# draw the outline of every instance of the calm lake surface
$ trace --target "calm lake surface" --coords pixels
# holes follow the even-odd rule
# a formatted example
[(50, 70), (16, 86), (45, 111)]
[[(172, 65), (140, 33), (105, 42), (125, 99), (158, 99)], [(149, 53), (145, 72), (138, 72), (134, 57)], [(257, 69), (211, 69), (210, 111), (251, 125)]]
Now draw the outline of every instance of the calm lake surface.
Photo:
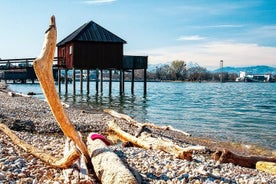
[[(104, 83), (103, 89), (103, 93), (96, 94), (95, 89), (95, 83), (91, 81), (90, 88), (90, 94), (86, 94), (86, 84), (84, 81), (83, 88), (83, 93), (77, 91), (75, 96), (72, 95), (72, 84), (68, 85), (69, 92), (66, 96), (64, 93), (64, 85), (62, 85), (62, 93), (60, 94), (62, 101), (83, 109), (98, 109), (111, 108), (117, 111), (131, 116), (140, 122), (151, 122), (160, 125), (169, 125), (187, 132), (194, 136), (205, 137), (226, 141), (236, 142), (244, 144), (252, 144), (274, 150), (276, 150), (276, 83), (193, 83), (171, 82), (148, 82), (147, 87), (147, 95), (143, 97), (143, 82), (135, 82), (135, 94), (131, 95), (129, 82), (125, 82), (125, 95), (119, 96), (119, 82), (113, 82), (112, 87), (112, 94), (108, 95), (108, 83)], [(9, 84), (10, 89), (21, 93), (33, 92), (38, 93), (37, 98), (44, 98), (41, 91), (39, 84)], [(77, 82), (77, 89), (81, 85)]]

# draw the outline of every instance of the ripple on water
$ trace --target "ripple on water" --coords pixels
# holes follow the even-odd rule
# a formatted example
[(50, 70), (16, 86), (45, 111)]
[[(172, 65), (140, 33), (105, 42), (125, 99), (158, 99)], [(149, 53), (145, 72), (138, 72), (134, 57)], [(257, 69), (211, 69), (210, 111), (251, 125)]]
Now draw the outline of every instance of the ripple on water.
[[(143, 97), (143, 83), (139, 82), (135, 83), (135, 95), (130, 95), (130, 83), (126, 83), (125, 90), (126, 92), (124, 96), (118, 96), (119, 87), (118, 83), (114, 83), (111, 96), (108, 93), (108, 83), (104, 83), (103, 93), (95, 94), (95, 83), (93, 82), (90, 87), (90, 94), (78, 94), (72, 97), (72, 83), (68, 87), (69, 91), (68, 95), (61, 94), (61, 98), (68, 103), (74, 104), (78, 106), (96, 109), (111, 108), (115, 110), (129, 115), (141, 122), (150, 122), (161, 125), (170, 125), (197, 136), (203, 136), (217, 138), (223, 141), (230, 141), (239, 142), (247, 144), (256, 144), (276, 150), (275, 140), (276, 130), (276, 102), (275, 98), (276, 94), (276, 83), (193, 83), (148, 82), (147, 86), (147, 96)], [(32, 91), (39, 92), (39, 85), (18, 85), (11, 85), (11, 88), (20, 92), (27, 92)], [(84, 84), (83, 91), (86, 91)], [(79, 86), (78, 82), (75, 86)]]

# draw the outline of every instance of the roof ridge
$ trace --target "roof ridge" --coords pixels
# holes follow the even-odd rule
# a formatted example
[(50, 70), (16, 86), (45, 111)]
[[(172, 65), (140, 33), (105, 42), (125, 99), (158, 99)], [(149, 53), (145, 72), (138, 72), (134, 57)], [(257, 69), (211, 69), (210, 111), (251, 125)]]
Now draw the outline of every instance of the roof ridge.
[(91, 20), (91, 21), (88, 22), (84, 24), (58, 43), (57, 46), (60, 46), (72, 41), (86, 41), (105, 42), (113, 42), (126, 43), (126, 41), (122, 39), (115, 34), (104, 28), (98, 24)]

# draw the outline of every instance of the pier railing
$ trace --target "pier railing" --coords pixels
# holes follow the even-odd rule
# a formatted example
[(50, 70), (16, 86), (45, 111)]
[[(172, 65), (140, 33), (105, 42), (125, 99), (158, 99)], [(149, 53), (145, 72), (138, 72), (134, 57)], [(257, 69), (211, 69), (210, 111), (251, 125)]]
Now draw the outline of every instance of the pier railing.
[[(0, 59), (0, 79), (7, 81), (12, 80), (13, 82), (17, 82), (26, 83), (27, 80), (31, 80), (33, 84), (37, 78), (33, 68), (33, 63), (36, 58), (17, 58), (15, 59)], [(56, 56), (54, 59), (54, 66), (58, 65), (57, 64), (58, 59)]]

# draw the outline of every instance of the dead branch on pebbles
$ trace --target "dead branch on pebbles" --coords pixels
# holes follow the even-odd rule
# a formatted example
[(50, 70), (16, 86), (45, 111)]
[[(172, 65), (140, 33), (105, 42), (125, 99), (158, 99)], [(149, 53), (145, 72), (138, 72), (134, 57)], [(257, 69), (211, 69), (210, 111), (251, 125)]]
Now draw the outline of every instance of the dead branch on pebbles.
[[(154, 138), (153, 135), (143, 132), (145, 127), (149, 127), (155, 129), (176, 131), (176, 130), (170, 127), (159, 127), (153, 124), (149, 123), (140, 123), (136, 121), (129, 116), (122, 114), (110, 109), (105, 109), (104, 111), (117, 118), (122, 119), (126, 121), (131, 125), (137, 128), (136, 131), (135, 136), (130, 135), (129, 133), (125, 132), (117, 125), (113, 122), (109, 122), (109, 126), (111, 137), (113, 133), (114, 134), (123, 141), (130, 142), (134, 145), (140, 147), (147, 149), (157, 149), (165, 151), (175, 155), (176, 157), (185, 159), (190, 160), (192, 155), (192, 151), (189, 152), (189, 149), (196, 150), (198, 147), (179, 148), (179, 147), (175, 145), (170, 141), (166, 139), (160, 138)], [(272, 173), (275, 173), (276, 163), (276, 158), (274, 157), (250, 156), (244, 156), (236, 154), (226, 149), (222, 149), (224, 150), (219, 150), (215, 152), (212, 156), (213, 159), (221, 162), (222, 163), (231, 163), (245, 167), (250, 168), (257, 168), (257, 169)], [(178, 131), (184, 135), (190, 136), (187, 132)], [(198, 148), (201, 149), (201, 146)]]
[(174, 128), (171, 126), (162, 126), (162, 127), (154, 125), (155, 124), (149, 123), (141, 123), (137, 121), (134, 120), (134, 119), (127, 115), (119, 113), (111, 109), (106, 109), (103, 111), (115, 117), (126, 120), (129, 123), (134, 126), (138, 127), (138, 130), (136, 134), (136, 138), (142, 132), (143, 128), (148, 127), (156, 129), (165, 130), (172, 130), (176, 132), (178, 132), (186, 136), (190, 136), (192, 135), (188, 133)]
[(205, 150), (205, 146), (191, 146), (187, 148), (183, 148), (175, 144), (171, 141), (167, 139), (162, 138), (158, 138), (152, 137), (152, 135), (145, 132), (141, 133), (142, 134), (138, 137), (133, 136), (128, 133), (124, 131), (113, 121), (112, 121), (108, 123), (108, 127), (110, 132), (110, 134), (114, 134), (120, 139), (123, 141), (130, 142), (134, 145), (140, 147), (147, 149), (161, 150), (172, 154), (181, 159), (192, 160), (192, 152), (196, 150), (197, 151), (201, 151)]
[(221, 151), (220, 150), (216, 151), (212, 156), (213, 159), (216, 160), (220, 161), (222, 163), (232, 163), (236, 165), (238, 165), (249, 168), (256, 168), (256, 166), (257, 162), (261, 161), (270, 162), (274, 162), (274, 166), (276, 167), (275, 165), (276, 163), (276, 158), (265, 157), (257, 156), (245, 156), (239, 155), (228, 150), (225, 149)]
[(76, 149), (70, 149), (64, 157), (65, 158), (57, 159), (57, 158), (52, 156), (48, 153), (47, 153), (43, 150), (37, 148), (19, 139), (6, 125), (2, 124), (0, 124), (0, 130), (4, 132), (7, 136), (8, 135), (13, 142), (13, 143), (17, 145), (24, 150), (29, 153), (39, 158), (46, 163), (52, 166), (60, 168), (66, 168), (70, 166), (80, 157), (81, 153)]

